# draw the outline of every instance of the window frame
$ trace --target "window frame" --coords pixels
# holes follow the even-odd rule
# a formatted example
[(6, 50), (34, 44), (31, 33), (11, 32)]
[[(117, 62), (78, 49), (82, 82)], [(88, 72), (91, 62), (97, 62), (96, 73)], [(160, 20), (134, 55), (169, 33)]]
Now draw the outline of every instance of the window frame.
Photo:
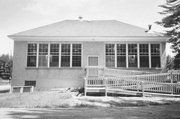
[[(105, 67), (114, 68), (116, 67), (116, 44), (114, 43), (106, 43), (105, 46)], [(111, 53), (107, 55), (107, 51), (106, 53), (107, 49), (106, 51), (107, 45), (114, 45), (114, 48), (111, 50), (115, 50), (112, 52), (108, 52)], [(114, 60), (113, 65), (115, 66), (107, 66), (107, 57), (108, 57), (111, 56), (109, 57), (113, 59), (110, 60)]]
[[(133, 43), (129, 43), (128, 46), (128, 68), (138, 68), (138, 44), (136, 43), (137, 44)], [(137, 64), (133, 64), (136, 66), (130, 66), (130, 56), (135, 56), (135, 63)], [(136, 49), (136, 53), (135, 51), (131, 51), (130, 49), (130, 45), (135, 45)], [(133, 50), (133, 49), (132, 48), (132, 50)]]
[[(118, 69), (119, 68), (126, 68), (127, 67), (126, 64), (126, 58), (127, 60), (126, 55), (126, 51), (127, 53), (126, 49), (127, 51), (126, 44), (127, 43), (117, 43), (116, 45), (116, 49), (117, 51), (116, 52), (117, 56), (116, 54), (117, 65), (116, 63)], [(124, 57), (125, 59), (125, 64), (123, 67), (120, 63), (121, 66), (118, 66), (118, 57), (122, 57), (120, 58)], [(125, 50), (123, 52), (119, 52), (118, 49), (119, 47), (119, 50)], [(121, 45), (121, 46), (120, 47), (120, 45)]]
[[(140, 43), (139, 46), (139, 64), (140, 68), (149, 68), (149, 61), (150, 63), (149, 58), (149, 44), (147, 43)], [(146, 57), (148, 60), (147, 66), (142, 66), (141, 61), (142, 56), (143, 57)], [(143, 45), (145, 45), (142, 49), (141, 46)], [(140, 51), (143, 50), (142, 52)], [(146, 48), (146, 46), (147, 46), (147, 47)], [(147, 50), (147, 51), (146, 52), (146, 50)]]
[[(72, 50), (71, 56), (72, 54), (71, 58), (71, 67), (82, 67), (82, 44), (78, 43), (72, 43), (71, 46), (72, 44), (71, 49), (72, 47), (71, 52)], [(80, 66), (77, 66), (73, 65), (73, 60), (74, 62), (73, 57), (80, 57)], [(80, 50), (80, 54), (73, 54), (74, 53), (74, 49), (73, 46), (75, 45), (80, 45), (80, 48), (77, 50)]]
[[(49, 46), (50, 44), (49, 49), (50, 47), (49, 52), (49, 63), (48, 61), (49, 65), (49, 68), (59, 68), (60, 66), (60, 53), (61, 49), (60, 51), (61, 46), (60, 48), (61, 45), (58, 43), (50, 43)], [(51, 66), (51, 59), (53, 56), (58, 57), (58, 62), (57, 66)], [(51, 45), (58, 45), (58, 52), (51, 52)], [(58, 53), (56, 54), (50, 54), (52, 53)]]
[[(38, 46), (39, 50), (38, 48), (38, 68), (49, 68), (49, 49), (50, 51), (49, 47), (49, 43), (47, 42), (43, 42), (43, 43), (39, 43)], [(39, 64), (40, 60), (40, 57), (43, 57), (44, 55), (45, 57), (47, 61), (46, 63), (48, 63), (44, 66), (40, 66), (40, 62)], [(43, 45), (47, 45), (47, 52), (40, 52), (40, 45), (42, 44)], [(48, 53), (45, 55), (43, 54), (43, 55), (41, 54), (40, 56), (40, 53)]]
[[(27, 42), (26, 49), (27, 49), (26, 54), (26, 67), (31, 68), (36, 68), (37, 67), (37, 63), (38, 51), (38, 44), (33, 42), (29, 42), (28, 44)], [(30, 55), (28, 54), (29, 52), (28, 53), (29, 47), (28, 48), (29, 44), (35, 44), (36, 46), (36, 55)], [(36, 57), (35, 66), (28, 66), (28, 57), (30, 56), (35, 56)]]
[[(159, 43), (151, 43), (150, 46), (151, 48), (150, 47), (151, 51), (151, 67), (154, 68), (161, 68), (161, 44)], [(159, 66), (157, 67), (158, 66), (153, 66), (153, 58), (157, 57), (156, 58), (158, 57), (159, 59), (158, 58), (159, 62)], [(158, 53), (154, 52), (156, 53), (152, 53), (153, 50), (152, 49), (153, 49), (152, 46), (153, 45), (158, 45), (159, 49), (159, 52)]]

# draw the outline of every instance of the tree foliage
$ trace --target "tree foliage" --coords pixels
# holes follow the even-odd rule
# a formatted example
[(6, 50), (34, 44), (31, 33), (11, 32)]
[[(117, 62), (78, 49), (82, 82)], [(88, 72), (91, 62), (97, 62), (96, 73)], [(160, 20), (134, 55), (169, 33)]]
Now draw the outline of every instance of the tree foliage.
[(176, 55), (174, 61), (174, 68), (178, 69), (179, 67), (180, 69), (180, 65), (176, 63), (180, 63), (179, 59), (180, 57), (180, 0), (166, 0), (166, 4), (162, 5), (159, 6), (165, 9), (159, 13), (166, 16), (160, 21), (155, 23), (162, 25), (160, 26), (162, 26), (166, 28), (166, 33), (170, 38), (168, 42), (171, 43), (172, 43), (173, 52), (177, 54)]
[(0, 76), (2, 79), (6, 79), (10, 80), (12, 76), (12, 66), (13, 64), (12, 57), (7, 54), (7, 55), (4, 54), (0, 56)]

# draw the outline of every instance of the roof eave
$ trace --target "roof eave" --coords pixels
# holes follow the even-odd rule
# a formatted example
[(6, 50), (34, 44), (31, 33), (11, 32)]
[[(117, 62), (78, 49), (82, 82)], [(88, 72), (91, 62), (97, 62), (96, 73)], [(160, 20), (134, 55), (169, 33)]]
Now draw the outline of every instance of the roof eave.
[(12, 35), (7, 36), (15, 41), (147, 41), (145, 40), (150, 41), (159, 41), (164, 42), (168, 41), (169, 37), (165, 36), (22, 36)]

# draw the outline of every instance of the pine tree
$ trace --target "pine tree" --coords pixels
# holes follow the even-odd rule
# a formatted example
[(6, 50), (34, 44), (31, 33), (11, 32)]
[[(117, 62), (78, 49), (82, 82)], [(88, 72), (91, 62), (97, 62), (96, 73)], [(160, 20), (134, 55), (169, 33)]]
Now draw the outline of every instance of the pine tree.
[(172, 44), (173, 52), (177, 54), (176, 55), (174, 61), (174, 69), (180, 69), (180, 63), (179, 65), (180, 61), (180, 0), (167, 0), (166, 3), (167, 4), (161, 5), (159, 6), (165, 9), (159, 13), (166, 16), (161, 20), (162, 21), (156, 22), (156, 23), (161, 25), (166, 28), (166, 33), (170, 38), (168, 42)]

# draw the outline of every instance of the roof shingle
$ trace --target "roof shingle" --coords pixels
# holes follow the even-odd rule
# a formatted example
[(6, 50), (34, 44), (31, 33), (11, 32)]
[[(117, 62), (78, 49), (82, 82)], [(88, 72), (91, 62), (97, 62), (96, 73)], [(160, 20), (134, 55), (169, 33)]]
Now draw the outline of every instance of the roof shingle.
[(123, 37), (140, 36), (144, 37), (145, 36), (159, 36), (161, 35), (157, 34), (145, 32), (146, 30), (146, 29), (135, 26), (129, 24), (114, 20), (98, 20), (88, 21), (70, 20), (66, 20), (59, 22), (44, 26), (29, 30), (21, 32), (11, 35), (12, 36), (26, 36), (30, 37), (43, 36), (47, 36), (49, 37), (54, 36), (58, 37), (65, 36), (110, 36)]

